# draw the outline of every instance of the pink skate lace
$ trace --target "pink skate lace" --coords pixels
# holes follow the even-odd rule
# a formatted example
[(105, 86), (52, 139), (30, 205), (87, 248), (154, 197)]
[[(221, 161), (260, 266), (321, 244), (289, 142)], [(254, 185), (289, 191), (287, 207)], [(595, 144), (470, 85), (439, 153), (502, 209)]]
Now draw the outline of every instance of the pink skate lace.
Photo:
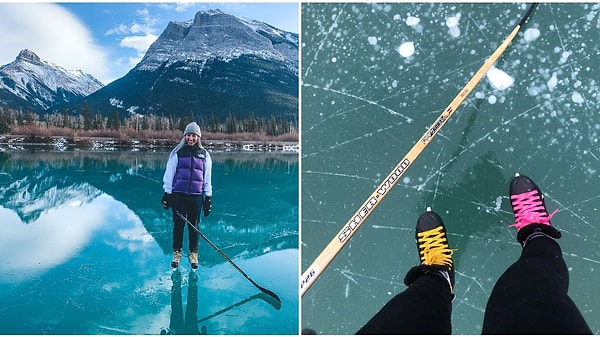
[(509, 225), (509, 227), (516, 227), (518, 232), (524, 227), (533, 223), (538, 224), (550, 225), (550, 219), (558, 212), (558, 208), (548, 216), (541, 198), (536, 190), (531, 191), (511, 196), (511, 201), (515, 215), (515, 219), (516, 223)]

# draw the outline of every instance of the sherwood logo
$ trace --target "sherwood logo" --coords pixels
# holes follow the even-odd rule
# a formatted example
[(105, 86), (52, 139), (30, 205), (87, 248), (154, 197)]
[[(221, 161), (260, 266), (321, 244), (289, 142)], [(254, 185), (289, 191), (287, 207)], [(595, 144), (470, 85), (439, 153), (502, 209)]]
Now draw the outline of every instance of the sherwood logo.
[(447, 120), (448, 118), (451, 114), (453, 109), (449, 107), (446, 112), (448, 113), (447, 117), (444, 115), (440, 116), (438, 120), (433, 124), (429, 130), (421, 140), (422, 144), (427, 144), (428, 141), (435, 136), (435, 135)]
[(378, 188), (376, 196), (371, 196), (361, 209), (355, 213), (354, 217), (345, 225), (338, 236), (338, 240), (343, 243), (351, 236), (353, 231), (366, 219), (372, 210), (376, 207), (378, 200), (386, 194), (409, 166), (411, 163), (409, 159), (404, 159), (389, 176), (385, 182)]

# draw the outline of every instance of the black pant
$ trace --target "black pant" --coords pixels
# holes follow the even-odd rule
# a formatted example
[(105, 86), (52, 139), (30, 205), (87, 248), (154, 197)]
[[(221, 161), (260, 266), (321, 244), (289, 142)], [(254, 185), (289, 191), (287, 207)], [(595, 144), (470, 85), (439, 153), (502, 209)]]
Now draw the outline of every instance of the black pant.
[[(498, 280), (489, 298), (484, 318), (482, 334), (591, 334), (591, 331), (578, 309), (567, 294), (569, 280), (567, 267), (563, 259), (561, 250), (557, 242), (547, 237), (539, 237), (533, 239), (526, 244), (521, 256)], [(359, 330), (356, 334), (451, 334), (451, 304), (452, 298), (447, 281), (437, 274), (427, 273), (418, 278), (412, 285), (389, 301), (370, 321)]]
[(427, 273), (421, 276), (407, 289), (393, 298), (364, 326), (356, 334), (451, 334), (451, 324), (452, 296), (447, 280), (440, 275)]
[(569, 284), (568, 270), (559, 245), (556, 241), (546, 237), (539, 237), (531, 240), (526, 244), (519, 259), (507, 269), (497, 282), (489, 298), (485, 313), (482, 334), (588, 334), (592, 333), (580, 312), (567, 293)]
[[(203, 199), (203, 195), (189, 195), (178, 193), (173, 193), (173, 220), (174, 224), (173, 231), (173, 250), (181, 250), (183, 245), (183, 237), (184, 229), (186, 224), (185, 220), (179, 217), (176, 212), (177, 211), (183, 215), (197, 228), (200, 220), (200, 214), (202, 210)], [(198, 244), (199, 236), (196, 230), (188, 225), (189, 251), (198, 251)]]

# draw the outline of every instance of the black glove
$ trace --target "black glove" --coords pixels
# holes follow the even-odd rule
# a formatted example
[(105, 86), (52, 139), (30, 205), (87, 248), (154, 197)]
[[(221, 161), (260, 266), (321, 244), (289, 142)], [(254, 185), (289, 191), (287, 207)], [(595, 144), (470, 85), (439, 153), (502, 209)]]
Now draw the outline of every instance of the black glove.
[(211, 196), (205, 196), (204, 199), (203, 203), (204, 215), (206, 217), (208, 216), (211, 210), (212, 206), (212, 200)]
[(164, 209), (169, 209), (171, 206), (172, 208), (172, 194), (169, 194), (165, 192), (162, 197), (161, 202), (163, 206)]

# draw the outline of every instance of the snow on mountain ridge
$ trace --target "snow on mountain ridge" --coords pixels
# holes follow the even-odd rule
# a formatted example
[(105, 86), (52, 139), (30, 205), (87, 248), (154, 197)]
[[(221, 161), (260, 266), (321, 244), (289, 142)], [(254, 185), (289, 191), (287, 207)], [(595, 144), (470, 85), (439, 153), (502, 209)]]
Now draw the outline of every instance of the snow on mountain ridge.
[(213, 58), (226, 61), (237, 58), (243, 55), (254, 55), (261, 58), (288, 62), (297, 73), (298, 61), (298, 38), (292, 33), (280, 30), (258, 21), (246, 19), (217, 10), (210, 10), (197, 12), (193, 20), (182, 22), (172, 21), (155, 42), (151, 45), (142, 61), (135, 67), (139, 70), (153, 71), (162, 66), (168, 66), (179, 61), (199, 61)]
[(20, 52), (15, 61), (6, 65), (0, 67), (0, 88), (8, 91), (17, 96), (26, 100), (35, 101), (35, 104), (45, 109), (58, 101), (67, 101), (74, 96), (86, 96), (103, 87), (103, 84), (92, 76), (79, 70), (67, 70), (59, 66), (41, 59), (32, 51), (25, 49)]

